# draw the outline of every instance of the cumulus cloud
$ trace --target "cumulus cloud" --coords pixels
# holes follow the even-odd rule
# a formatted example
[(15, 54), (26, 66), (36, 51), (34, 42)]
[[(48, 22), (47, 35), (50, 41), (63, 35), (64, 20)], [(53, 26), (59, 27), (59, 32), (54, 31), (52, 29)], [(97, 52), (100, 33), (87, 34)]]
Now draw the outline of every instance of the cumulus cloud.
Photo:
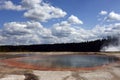
[(41, 2), (42, 4), (42, 0), (21, 0), (20, 4), (18, 5), (14, 4), (11, 0), (1, 0), (0, 3), (1, 4), (0, 9), (13, 10), (17, 10), (18, 11), (30, 9), (40, 5)]
[[(12, 2), (13, 1), (7, 0), (9, 1), (3, 0), (1, 0), (0, 3), (1, 4), (0, 9), (11, 10), (15, 10), (20, 11), (24, 10), (24, 14), (23, 12), (24, 17), (28, 18), (34, 21), (20, 22), (10, 22), (6, 23), (3, 25), (3, 29), (0, 30), (0, 42), (1, 46), (3, 44), (9, 44), (13, 45), (20, 44), (18, 45), (23, 44), (40, 44), (53, 43), (57, 43), (58, 38), (55, 36), (53, 36), (51, 30), (46, 28), (42, 26), (40, 22), (43, 22), (49, 20), (49, 19), (58, 18), (64, 17), (67, 13), (61, 9), (53, 6), (47, 3), (45, 3), (41, 0), (22, 0), (19, 5), (17, 3), (17, 5)], [(35, 21), (40, 21), (38, 22)]]
[(44, 22), (50, 19), (56, 18), (60, 18), (65, 16), (67, 13), (61, 9), (53, 6), (49, 4), (45, 3), (41, 0), (23, 0), (22, 2), (24, 6), (25, 4), (24, 8), (25, 7), (29, 9), (24, 13), (24, 17), (34, 20), (41, 21), (39, 22)]
[(77, 16), (72, 15), (66, 20), (68, 21), (63, 21), (59, 23), (54, 24), (52, 28), (52, 33), (54, 36), (61, 37), (68, 37), (71, 33), (72, 35), (72, 33), (75, 29), (72, 27), (77, 24), (82, 24), (83, 22), (76, 17)]
[(72, 15), (68, 18), (68, 22), (72, 24), (83, 24), (83, 21), (79, 20), (76, 16)]
[(59, 18), (64, 17), (67, 13), (59, 8), (56, 8), (50, 5), (46, 4), (42, 5), (44, 6), (40, 5), (39, 6), (29, 10), (26, 12), (24, 14), (25, 17), (33, 20), (37, 20), (43, 22), (47, 21), (47, 20), (55, 18)]
[(32, 8), (38, 6), (39, 6), (42, 1), (43, 0), (22, 0), (22, 6), (26, 7), (27, 8)]
[(84, 24), (82, 23), (84, 22), (77, 17), (73, 15), (69, 16), (71, 17), (67, 17), (69, 18), (65, 21), (63, 21), (59, 23), (58, 23), (54, 25), (64, 26), (68, 26), (80, 24)]
[(61, 37), (68, 37), (70, 35), (73, 28), (70, 27), (68, 23), (62, 24), (64, 23), (59, 23), (61, 24), (58, 23), (56, 24), (54, 24), (51, 30), (52, 30), (52, 34), (55, 36), (59, 38), (59, 37), (63, 38)]
[(81, 42), (85, 41), (90, 40), (90, 37), (92, 37), (92, 33), (89, 31), (85, 30), (80, 27), (76, 28), (71, 26), (74, 26), (72, 25), (68, 25), (68, 24), (63, 26), (63, 24), (61, 23), (57, 24), (59, 23), (55, 24), (54, 24), (51, 30), (53, 36), (57, 37), (58, 41), (57, 39), (58, 42), (56, 43), (68, 43), (77, 42)]
[[(103, 15), (104, 15), (104, 16), (103, 20), (102, 18), (97, 19), (100, 21), (103, 21), (100, 23), (107, 23), (110, 22), (108, 23), (112, 22), (116, 22), (120, 21), (120, 13), (115, 13), (117, 12), (112, 11), (108, 13), (107, 11), (102, 11), (98, 14)], [(103, 14), (106, 13), (108, 14)]]
[(84, 29), (80, 27), (73, 27), (70, 25), (63, 26), (63, 24), (61, 27), (61, 23), (63, 22), (55, 24), (54, 24), (51, 30), (52, 31), (52, 35), (58, 38), (59, 40), (58, 44), (59, 43), (63, 43), (62, 42), (64, 43), (77, 42), (91, 41), (99, 39), (103, 39), (101, 38), (109, 36), (114, 36), (120, 34), (120, 27), (119, 23), (112, 24), (108, 25), (101, 25), (103, 26), (99, 25), (95, 26), (93, 29), (89, 30)]
[(116, 13), (112, 11), (113, 12), (110, 12), (108, 16), (108, 20), (109, 20), (112, 21), (110, 20), (120, 21), (120, 14)]
[(107, 15), (109, 13), (106, 11), (102, 11), (98, 14), (103, 15)]
[[(38, 44), (43, 44), (60, 43), (64, 43), (79, 42), (90, 41), (98, 39), (102, 39), (104, 37), (113, 35), (112, 36), (118, 35), (117, 34), (119, 33), (120, 35), (120, 23), (118, 23), (107, 25), (102, 26), (98, 25), (92, 29), (90, 30), (86, 30), (80, 27), (73, 27), (73, 25), (66, 23), (63, 21), (61, 23), (57, 23), (55, 24), (50, 28), (46, 28), (39, 23), (39, 22), (32, 21), (28, 21), (26, 22), (12, 22), (6, 23), (4, 24), (4, 28), (0, 30), (0, 44), (3, 45), (7, 44), (12, 45), (19, 45)], [(64, 22), (64, 24), (62, 23)]]
[(12, 45), (18, 45), (39, 44), (43, 44), (60, 43), (64, 43), (79, 42), (90, 41), (103, 38), (104, 37), (113, 35), (111, 36), (113, 36), (119, 33), (120, 33), (120, 23), (116, 23), (107, 25), (98, 25), (93, 28), (94, 29), (88, 30), (84, 29), (79, 25), (83, 23), (80, 19), (73, 15), (72, 15), (65, 21), (61, 21), (60, 23), (56, 23), (52, 26), (49, 28), (44, 27), (46, 26), (41, 25), (41, 23), (36, 21), (17, 22), (13, 22), (5, 23), (3, 29), (0, 30), (0, 44), (3, 45), (7, 44)]
[(24, 17), (34, 20), (41, 21), (39, 22), (44, 22), (50, 19), (56, 18), (60, 18), (65, 16), (67, 13), (61, 9), (53, 6), (47, 3), (45, 3), (41, 0), (22, 0), (20, 4), (18, 5), (14, 4), (12, 1), (8, 1), (4, 0), (6, 1), (0, 1), (1, 7), (0, 5), (0, 9), (13, 10), (15, 10), (20, 11), (25, 10), (24, 15)]
[(51, 35), (51, 31), (48, 29), (43, 27), (39, 22), (33, 22), (35, 21), (30, 22), (29, 21), (25, 22), (12, 22), (6, 23), (4, 24), (4, 28), (1, 30), (0, 35), (1, 33), (0, 39), (1, 37), (0, 42), (1, 45), (4, 44), (18, 45), (23, 44), (21, 45), (28, 44), (39, 44), (44, 43), (45, 45), (45, 41), (48, 42), (54, 43), (53, 42), (55, 41), (51, 40), (54, 38), (52, 38), (53, 36)]
[(23, 5), (15, 5), (13, 2), (9, 1), (0, 1), (0, 6), (1, 4), (0, 9), (13, 10), (15, 10), (20, 11), (26, 9), (21, 6)]
[[(87, 30), (81, 27), (80, 25), (83, 24), (83, 21), (79, 19), (79, 18), (73, 15), (69, 16), (67, 20), (56, 23), (52, 25), (52, 26), (48, 28), (42, 25), (41, 22), (43, 22), (56, 18), (61, 18), (68, 14), (67, 13), (61, 9), (53, 6), (40, 0), (22, 0), (19, 5), (14, 4), (12, 1), (7, 0), (2, 0), (0, 3), (1, 4), (0, 9), (13, 10), (21, 11), (24, 10), (23, 15), (26, 18), (28, 18), (32, 21), (20, 22), (9, 22), (4, 24), (2, 29), (0, 29), (0, 45), (19, 45), (38, 44), (44, 44), (59, 43), (63, 43), (80, 42), (89, 41), (99, 39), (111, 35), (113, 36), (119, 33), (120, 33), (120, 23), (115, 23), (107, 25), (98, 25), (96, 26), (92, 29), (91, 30)], [(105, 19), (111, 20), (115, 20), (119, 21), (120, 15), (120, 14), (113, 12), (111, 12), (107, 15), (107, 13), (106, 11), (101, 11), (100, 14), (102, 15), (106, 15), (107, 18)]]

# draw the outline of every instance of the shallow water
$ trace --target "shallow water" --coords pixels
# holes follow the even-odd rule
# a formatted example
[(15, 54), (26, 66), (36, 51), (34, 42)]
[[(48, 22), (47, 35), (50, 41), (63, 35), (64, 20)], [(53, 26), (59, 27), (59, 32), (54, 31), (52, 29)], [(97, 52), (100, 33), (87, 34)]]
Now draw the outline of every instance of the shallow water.
[(39, 66), (51, 68), (51, 67), (54, 68), (80, 68), (84, 67), (86, 68), (90, 67), (94, 67), (103, 65), (115, 62), (119, 60), (118, 58), (112, 56), (98, 55), (55, 55), (51, 56), (37, 56), (23, 57), (19, 59), (16, 60), (19, 62), (30, 64), (37, 66)]

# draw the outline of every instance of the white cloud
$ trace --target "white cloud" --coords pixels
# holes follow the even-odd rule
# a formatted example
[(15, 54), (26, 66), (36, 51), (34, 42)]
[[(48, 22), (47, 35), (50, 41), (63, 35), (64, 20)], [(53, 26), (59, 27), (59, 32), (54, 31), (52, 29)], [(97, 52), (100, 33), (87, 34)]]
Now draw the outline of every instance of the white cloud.
[(107, 15), (109, 13), (106, 11), (102, 11), (98, 14), (103, 15)]
[(47, 20), (55, 18), (59, 18), (64, 17), (67, 13), (61, 9), (60, 8), (56, 8), (48, 4), (42, 4), (44, 5), (40, 5), (34, 8), (30, 9), (26, 12), (24, 14), (25, 17), (28, 18), (29, 18), (33, 20), (37, 20), (43, 22), (47, 21)]
[(38, 22), (32, 21), (28, 21), (26, 22), (12, 22), (6, 23), (4, 24), (4, 28), (0, 30), (0, 43), (1, 45), (6, 44), (14, 45), (21, 44), (25, 45), (26, 44), (44, 44), (59, 43), (63, 43), (80, 42), (89, 41), (93, 40), (100, 39), (107, 36), (114, 36), (118, 34), (120, 34), (120, 23), (117, 23), (108, 25), (104, 25), (102, 26), (98, 25), (94, 28), (90, 30), (86, 30), (80, 27), (73, 27), (75, 26), (66, 22), (68, 21), (63, 21), (60, 23), (54, 24), (50, 29), (43, 26)]
[(52, 33), (54, 36), (61, 37), (67, 37), (71, 34), (73, 33), (71, 32), (75, 30), (73, 26), (77, 24), (82, 24), (83, 22), (76, 17), (77, 16), (72, 15), (66, 20), (68, 21), (63, 21), (59, 23), (54, 24), (52, 28)]
[(42, 2), (42, 0), (21, 0), (20, 4), (18, 5), (14, 4), (11, 0), (6, 1), (8, 0), (1, 0), (0, 3), (1, 4), (0, 9), (13, 10), (17, 10), (18, 11), (30, 9), (40, 5)]
[(84, 24), (82, 23), (84, 22), (79, 19), (77, 19), (79, 18), (73, 15), (72, 15), (69, 17), (68, 18), (66, 21), (62, 21), (59, 23), (54, 24), (53, 26), (63, 26), (61, 27), (66, 26), (70, 26), (78, 24)]
[(41, 21), (39, 22), (44, 22), (50, 19), (56, 18), (60, 18), (65, 16), (67, 13), (61, 9), (59, 8), (55, 8), (57, 7), (52, 6), (49, 4), (45, 3), (41, 0), (23, 0), (22, 2), (24, 6), (25, 4), (24, 8), (25, 7), (29, 9), (24, 13), (24, 17), (34, 20)]
[(112, 11), (113, 12), (110, 12), (108, 16), (108, 20), (111, 20), (109, 21), (113, 20), (120, 21), (120, 14), (116, 13)]
[(28, 21), (26, 22), (14, 22), (6, 23), (4, 24), (4, 28), (1, 30), (0, 35), (1, 33), (0, 39), (1, 37), (0, 42), (1, 45), (5, 44), (9, 45), (8, 44), (14, 45), (19, 44), (19, 45), (21, 44), (25, 45), (26, 44), (38, 44), (45, 43), (43, 44), (50, 42), (48, 43), (52, 43), (56, 41), (52, 39), (54, 39), (52, 35), (51, 36), (51, 31), (48, 29), (43, 27), (39, 22), (33, 22), (35, 21), (30, 22)]
[(22, 5), (25, 7), (32, 8), (37, 6), (43, 1), (41, 0), (22, 0)]
[(13, 10), (15, 10), (20, 11), (25, 10), (24, 15), (24, 17), (28, 18), (32, 20), (36, 20), (42, 22), (44, 22), (50, 19), (56, 18), (60, 18), (65, 16), (67, 13), (61, 9), (53, 6), (47, 3), (45, 3), (41, 0), (22, 0), (21, 3), (22, 4), (17, 5), (10, 1), (0, 1), (1, 2), (0, 5), (1, 3), (0, 9)]
[(81, 24), (79, 23), (78, 22), (77, 20), (73, 21), (70, 22), (69, 20), (71, 19), (71, 15), (67, 20), (68, 21), (63, 21), (59, 23), (54, 24), (52, 28), (51, 29), (52, 35), (58, 38), (59, 39), (58, 43), (63, 43), (61, 42), (65, 43), (76, 42), (81, 42), (89, 40), (95, 40), (101, 38), (97, 35), (100, 35), (95, 33), (99, 33), (94, 31), (96, 29), (90, 30), (86, 30), (80, 27), (75, 27), (76, 24)]
[(20, 11), (26, 9), (24, 8), (20, 5), (16, 5), (10, 1), (2, 1), (0, 4), (0, 9), (13, 10), (15, 10)]
[(68, 18), (68, 22), (72, 24), (83, 24), (83, 22), (76, 17), (77, 16), (72, 15)]
[[(1, 6), (0, 5), (0, 9), (15, 10), (19, 11), (24, 10), (23, 16), (32, 20), (33, 21), (19, 22), (11, 22), (3, 24), (4, 28), (0, 30), (0, 44), (8, 44), (12, 45), (21, 44), (40, 44), (59, 43), (65, 43), (76, 42), (80, 42), (89, 40), (94, 40), (99, 39), (106, 36), (113, 35), (113, 36), (119, 33), (120, 35), (120, 23), (116, 23), (108, 25), (101, 25), (103, 26), (98, 25), (93, 28), (94, 29), (89, 30), (83, 29), (84, 28), (80, 27), (80, 24), (84, 24), (82, 23), (84, 22), (77, 17), (73, 15), (70, 16), (67, 20), (59, 22), (54, 24), (49, 28), (44, 27), (40, 22), (44, 22), (51, 19), (56, 18), (61, 18), (68, 14), (67, 13), (61, 9), (53, 6), (47, 3), (45, 3), (41, 0), (22, 0), (20, 4), (21, 5), (17, 5), (11, 2), (12, 1), (5, 1), (7, 0), (0, 2)], [(120, 14), (114, 12), (110, 12), (107, 18), (107, 19), (111, 20), (115, 20), (119, 21), (120, 19)], [(108, 13), (105, 11), (101, 11), (100, 15), (105, 15)]]
[(73, 28), (71, 27), (69, 27), (71, 26), (67, 24), (69, 23), (63, 24), (62, 25), (62, 21), (59, 25), (59, 23), (53, 25), (52, 29), (51, 29), (53, 36), (55, 36), (59, 38), (59, 37), (63, 38), (61, 37), (68, 37), (70, 35)]

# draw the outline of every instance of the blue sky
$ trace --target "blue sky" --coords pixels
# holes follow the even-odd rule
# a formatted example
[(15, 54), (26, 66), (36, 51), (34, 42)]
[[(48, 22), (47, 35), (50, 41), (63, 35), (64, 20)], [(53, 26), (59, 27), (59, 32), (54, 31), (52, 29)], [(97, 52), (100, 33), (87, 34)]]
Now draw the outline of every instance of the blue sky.
[(45, 0), (51, 3), (53, 5), (61, 8), (67, 12), (69, 16), (70, 15), (73, 14), (78, 17), (82, 20), (83, 20), (85, 24), (83, 26), (86, 28), (91, 27), (93, 27), (100, 22), (97, 21), (98, 18), (97, 17), (99, 14), (98, 13), (103, 10), (110, 12), (113, 11), (120, 13), (120, 0), (115, 0), (117, 1), (111, 0), (91, 0), (93, 1), (89, 0), (63, 0), (65, 1), (61, 0)]
[(110, 35), (114, 35), (119, 34), (120, 26), (120, 0), (71, 0), (0, 0), (0, 43), (1, 45), (8, 44), (14, 44), (12, 45), (21, 44), (40, 44), (59, 43), (79, 42), (80, 42), (99, 39)]
[[(72, 14), (76, 16), (82, 20), (84, 21), (84, 25), (82, 25), (84, 29), (85, 28), (88, 29), (93, 27), (97, 24), (99, 24), (99, 21), (97, 20), (99, 15), (98, 13), (103, 10), (110, 12), (110, 11), (114, 11), (120, 13), (120, 5), (119, 7), (120, 0), (112, 1), (114, 0), (91, 0), (93, 1), (87, 0), (64, 0), (66, 1), (60, 0), (44, 0), (44, 2), (46, 2), (56, 7), (58, 7), (62, 9), (67, 12), (68, 15), (67, 16), (73, 15)], [(4, 10), (0, 10), (0, 18), (1, 16), (0, 23), (1, 28), (2, 26), (5, 22), (18, 21), (24, 21), (28, 19), (24, 18), (22, 14), (24, 13), (16, 11)], [(42, 23), (45, 25), (49, 24), (48, 25), (48, 26), (53, 24), (55, 22), (59, 20), (50, 21), (49, 19), (48, 23)], [(10, 0), (15, 4), (20, 4), (21, 0)], [(66, 18), (61, 18), (61, 20), (65, 19)]]

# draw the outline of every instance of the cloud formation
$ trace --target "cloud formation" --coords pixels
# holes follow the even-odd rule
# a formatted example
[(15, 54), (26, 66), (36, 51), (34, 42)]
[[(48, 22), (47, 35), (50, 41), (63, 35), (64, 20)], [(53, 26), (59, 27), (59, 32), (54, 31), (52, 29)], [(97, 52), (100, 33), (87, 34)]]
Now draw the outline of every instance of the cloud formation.
[(108, 20), (112, 21), (116, 20), (114, 21), (120, 21), (120, 14), (116, 13), (113, 11), (111, 12), (110, 12), (108, 16)]
[(76, 17), (77, 16), (72, 15), (65, 21), (63, 21), (59, 23), (54, 24), (51, 30), (52, 30), (52, 34), (55, 36), (60, 37), (66, 37), (73, 36), (70, 34), (74, 33), (75, 29), (73, 26), (79, 24), (83, 24), (83, 22)]
[(9, 1), (5, 1), (7, 0), (3, 1), (0, 1), (0, 9), (13, 10), (15, 10), (20, 11), (26, 9), (21, 6), (23, 5), (15, 5), (13, 2)]
[(22, 6), (23, 6), (27, 8), (33, 8), (40, 5), (42, 2), (42, 0), (22, 0)]
[(0, 33), (1, 35), (0, 45), (1, 44), (13, 44), (15, 45), (20, 44), (18, 45), (22, 44), (20, 45), (25, 44), (36, 44), (40, 43), (39, 44), (43, 43), (47, 43), (48, 42), (53, 43), (54, 41), (52, 37), (54, 36), (51, 35), (51, 31), (48, 29), (43, 27), (39, 22), (33, 22), (35, 21), (30, 22), (28, 21), (26, 22), (12, 22), (6, 23), (4, 24), (4, 28), (2, 29)]
[(83, 21), (77, 18), (76, 16), (72, 15), (68, 18), (68, 23), (75, 24), (83, 24)]
[(66, 14), (67, 16), (67, 13), (61, 9), (53, 6), (47, 3), (45, 3), (41, 0), (22, 0), (21, 3), (22, 4), (16, 5), (12, 2), (10, 1), (0, 1), (1, 7), (0, 5), (0, 9), (13, 10), (15, 10), (20, 11), (25, 10), (24, 15), (24, 17), (28, 18), (32, 20), (36, 20), (42, 22), (44, 22), (50, 19), (56, 18), (60, 18), (65, 16)]
[[(82, 37), (78, 35), (82, 33), (76, 33), (77, 29), (76, 29), (72, 26), (79, 24), (81, 24), (79, 19), (75, 16), (71, 15), (66, 21), (63, 21), (59, 23), (53, 24), (54, 25), (50, 27), (52, 28), (46, 28), (38, 22), (36, 21), (19, 22), (12, 22), (6, 23), (5, 22), (4, 27), (5, 28), (1, 29), (0, 35), (1, 33), (1, 39), (0, 43), (1, 45), (5, 44), (20, 45), (25, 44), (23, 45), (32, 44), (46, 44), (59, 43), (63, 43), (79, 41), (83, 41), (82, 38), (80, 39), (76, 37)], [(73, 18), (76, 18), (75, 22), (74, 20), (72, 21)], [(71, 16), (73, 16), (72, 20), (71, 17)]]
[(102, 11), (98, 14), (103, 15), (107, 15), (109, 13), (106, 11)]
[[(114, 23), (107, 25), (108, 24), (102, 25), (96, 25), (93, 29), (87, 30), (81, 27), (81, 26), (84, 22), (76, 16), (72, 14), (70, 17), (66, 16), (67, 14), (67, 12), (66, 12), (61, 9), (57, 7), (55, 7), (47, 3), (46, 3), (42, 0), (23, 0), (18, 4), (14, 4), (12, 1), (8, 0), (9, 1), (4, 0), (2, 1), (0, 1), (1, 7), (0, 5), (0, 10), (8, 10), (23, 11), (23, 14), (24, 18), (28, 18), (29, 20), (30, 21), (20, 22), (15, 22), (17, 21), (11, 22), (7, 22), (3, 24), (3, 28), (1, 29), (0, 30), (0, 45), (20, 45), (39, 44), (45, 44), (60, 43), (64, 43), (79, 42), (90, 41), (103, 38), (104, 37), (113, 35), (111, 36), (113, 36), (119, 33), (120, 33), (120, 23)], [(119, 21), (120, 19), (120, 14), (113, 12), (108, 13), (107, 11), (102, 11), (98, 14), (105, 16), (107, 20), (115, 20)], [(62, 18), (66, 17), (64, 16), (69, 17), (65, 20), (55, 23), (50, 27), (47, 27), (43, 25), (42, 26), (42, 22), (46, 22), (49, 20), (56, 18), (57, 19)]]
[[(12, 45), (20, 45), (25, 44), (23, 45), (34, 44), (44, 44), (61, 43), (66, 43), (77, 42), (92, 41), (92, 40), (101, 39), (106, 36), (113, 36), (118, 34), (119, 33), (120, 35), (120, 23), (118, 23), (107, 25), (102, 26), (98, 25), (94, 27), (94, 28), (90, 30), (86, 30), (80, 27), (73, 27), (73, 24), (68, 23), (67, 21), (63, 21), (59, 23), (54, 24), (51, 28), (46, 28), (38, 22), (34, 21), (28, 21), (26, 22), (12, 22), (6, 23), (4, 24), (4, 28), (0, 30), (0, 44), (3, 45), (7, 44)], [(69, 18), (68, 19), (69, 21)]]
[(64, 11), (58, 8), (56, 8), (47, 4), (43, 4), (43, 6), (40, 5), (34, 8), (30, 9), (26, 12), (24, 14), (25, 17), (33, 20), (37, 20), (41, 22), (44, 22), (50, 19), (56, 18), (60, 18), (65, 16), (67, 13)]

